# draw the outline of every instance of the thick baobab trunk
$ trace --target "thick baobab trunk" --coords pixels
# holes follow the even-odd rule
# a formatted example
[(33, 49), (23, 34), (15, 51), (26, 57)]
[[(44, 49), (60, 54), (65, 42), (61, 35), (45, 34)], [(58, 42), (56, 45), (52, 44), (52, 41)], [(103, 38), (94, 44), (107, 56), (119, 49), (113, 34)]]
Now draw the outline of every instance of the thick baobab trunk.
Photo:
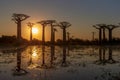
[(43, 25), (42, 37), (42, 41), (43, 43), (41, 44), (45, 44), (45, 26)]
[(18, 21), (17, 28), (17, 39), (20, 40), (21, 40), (21, 21)]
[(51, 44), (55, 43), (52, 41), (54, 41), (53, 36), (54, 35), (52, 23), (51, 26)]
[(105, 28), (103, 28), (103, 40), (105, 40)]
[(30, 29), (30, 41), (32, 41), (32, 26)]
[(53, 33), (53, 44), (55, 44), (55, 30)]
[(65, 45), (66, 39), (66, 28), (63, 28), (63, 42)]
[(112, 29), (109, 29), (109, 42), (113, 41), (112, 40)]

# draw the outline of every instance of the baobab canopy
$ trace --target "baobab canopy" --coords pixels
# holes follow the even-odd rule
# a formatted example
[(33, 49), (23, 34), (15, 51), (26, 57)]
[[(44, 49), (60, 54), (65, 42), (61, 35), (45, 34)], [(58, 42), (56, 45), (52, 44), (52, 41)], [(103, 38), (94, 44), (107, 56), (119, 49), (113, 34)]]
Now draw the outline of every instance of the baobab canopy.
[(14, 20), (16, 24), (18, 21), (22, 21), (25, 20), (30, 17), (31, 16), (29, 16), (25, 14), (21, 14), (13, 13), (12, 18), (13, 22)]

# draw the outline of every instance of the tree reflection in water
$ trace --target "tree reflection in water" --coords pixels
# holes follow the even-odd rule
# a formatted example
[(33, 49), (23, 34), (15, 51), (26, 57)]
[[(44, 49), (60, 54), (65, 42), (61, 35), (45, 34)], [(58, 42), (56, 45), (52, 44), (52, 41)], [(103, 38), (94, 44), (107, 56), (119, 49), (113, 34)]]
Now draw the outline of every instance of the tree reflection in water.
[(112, 53), (113, 53), (112, 49), (113, 48), (109, 47), (109, 52), (108, 63), (112, 63), (111, 64), (118, 62), (113, 59), (113, 57)]
[[(112, 64), (116, 63), (117, 61), (116, 62), (113, 58), (112, 51), (113, 53), (112, 47), (108, 47), (108, 49), (104, 47), (100, 47), (99, 50), (99, 60), (95, 61), (95, 64), (102, 65), (106, 65), (107, 63)], [(107, 54), (107, 49), (108, 51), (108, 57), (106, 56)]]
[(68, 65), (66, 61), (66, 45), (64, 45), (63, 48), (63, 58), (61, 66), (65, 67), (69, 66)]
[(30, 46), (30, 53), (29, 51), (30, 56), (30, 60), (28, 61), (28, 65), (29, 67), (32, 63), (33, 65), (32, 58), (32, 48)]
[(45, 60), (45, 47), (46, 46), (42, 45), (42, 65), (40, 66), (45, 67), (46, 67)]
[[(77, 76), (78, 80), (84, 75), (88, 78), (84, 77), (84, 80), (119, 80), (119, 63), (117, 64), (115, 64), (120, 57), (119, 55), (120, 49), (114, 50), (117, 48), (112, 46), (111, 47), (105, 46), (101, 46), (99, 49), (98, 46), (93, 47), (73, 46), (69, 46), (70, 54), (69, 56), (67, 50), (68, 49), (68, 45), (60, 46), (49, 45), (51, 46), (40, 45), (42, 46), (29, 46), (23, 53), (23, 49), (19, 49), (15, 50), (17, 53), (13, 58), (17, 60), (12, 60), (17, 64), (11, 63), (11, 64), (7, 64), (7, 69), (3, 67), (2, 66), (1, 71), (2, 69), (8, 71), (5, 73), (1, 73), (1, 75), (4, 74), (7, 76), (9, 73), (9, 69), (13, 68), (14, 64), (16, 66), (12, 72), (11, 72), (13, 76), (11, 77), (17, 76), (21, 76), (27, 80), (29, 80), (29, 76), (31, 76), (34, 78), (30, 80), (40, 80), (38, 79), (46, 80), (50, 79), (57, 80), (52, 78), (54, 78), (58, 77), (57, 76), (65, 78), (63, 79), (68, 79), (72, 74), (72, 76), (75, 80)], [(7, 55), (9, 55), (9, 59), (11, 58), (10, 54)], [(95, 64), (93, 64), (93, 61), (95, 61)], [(27, 72), (28, 71), (29, 69), (29, 73), (28, 75)], [(10, 68), (8, 65), (12, 66)], [(103, 68), (105, 70), (100, 70)], [(25, 76), (24, 77), (21, 75), (25, 75)], [(6, 54), (4, 54), (3, 59), (5, 55)], [(69, 80), (73, 80), (72, 78)], [(64, 76), (60, 75), (63, 74)], [(95, 78), (95, 79), (92, 78), (96, 77)], [(97, 59), (96, 61), (94, 60)], [(92, 72), (93, 74), (90, 73)], [(3, 64), (2, 62), (1, 64)], [(25, 70), (27, 69), (27, 71)], [(58, 58), (55, 58), (56, 57)], [(110, 70), (112, 71), (109, 71)], [(76, 76), (73, 76), (74, 75)]]
[(25, 69), (21, 68), (21, 55), (24, 49), (22, 48), (19, 49), (18, 47), (17, 52), (17, 63), (15, 69), (12, 71), (14, 71), (13, 74), (15, 76), (19, 76), (24, 75), (28, 73)]
[(54, 58), (55, 54), (55, 46), (53, 45), (50, 46), (51, 51), (50, 52), (50, 65), (45, 64), (45, 47), (46, 46), (42, 45), (42, 64), (40, 68), (46, 68), (46, 69), (50, 68), (54, 68), (55, 66), (54, 67), (54, 62), (55, 56)]
[(51, 54), (50, 67), (53, 68), (54, 67), (54, 63), (53, 62), (55, 58), (54, 55), (55, 57), (55, 46), (53, 45), (51, 45)]

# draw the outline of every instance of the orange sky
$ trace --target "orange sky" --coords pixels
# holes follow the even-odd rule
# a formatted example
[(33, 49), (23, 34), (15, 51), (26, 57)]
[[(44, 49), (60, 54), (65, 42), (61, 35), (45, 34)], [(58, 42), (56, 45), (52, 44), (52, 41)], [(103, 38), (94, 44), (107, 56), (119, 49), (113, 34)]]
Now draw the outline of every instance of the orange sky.
[[(119, 22), (120, 24), (120, 4), (119, 6), (120, 1), (118, 0), (103, 0), (105, 1), (99, 0), (69, 0), (69, 5), (67, 0), (52, 0), (54, 1), (46, 0), (33, 0), (35, 1), (31, 0), (27, 1), (28, 0), (10, 0), (12, 1), (6, 0), (1, 0), (0, 3), (0, 11), (1, 9), (0, 18), (0, 36), (3, 35), (16, 35), (16, 24), (12, 21), (11, 20), (12, 17), (11, 17), (13, 13), (19, 13), (26, 14), (32, 17), (26, 20), (22, 23), (22, 36), (27, 39), (29, 39), (29, 29), (26, 24), (27, 22), (31, 22), (35, 23), (42, 20), (56, 20), (57, 22), (66, 21), (72, 24), (72, 26), (67, 29), (71, 34), (71, 36), (74, 36), (74, 38), (89, 39), (89, 40), (92, 39), (92, 33), (93, 31), (96, 32), (96, 38), (98, 37), (98, 33), (97, 30), (92, 27), (92, 25), (103, 23), (108, 24), (113, 24), (118, 25)], [(41, 26), (37, 24), (36, 25), (39, 29), (39, 33), (35, 35), (33, 35), (33, 38), (41, 39)], [(120, 39), (119, 33), (120, 35), (120, 28), (113, 30), (113, 36), (115, 37), (119, 37)], [(50, 27), (46, 27), (46, 40), (49, 40), (50, 38)], [(60, 38), (61, 40), (62, 36), (62, 31), (59, 27), (58, 30), (58, 32), (56, 34), (56, 39)]]

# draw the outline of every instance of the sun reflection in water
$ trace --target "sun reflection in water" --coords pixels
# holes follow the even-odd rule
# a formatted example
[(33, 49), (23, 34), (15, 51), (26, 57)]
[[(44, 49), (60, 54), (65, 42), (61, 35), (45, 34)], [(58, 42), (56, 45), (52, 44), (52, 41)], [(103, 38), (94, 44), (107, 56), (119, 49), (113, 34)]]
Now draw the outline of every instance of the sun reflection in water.
[(33, 58), (37, 59), (38, 57), (37, 51), (35, 47), (32, 52), (32, 58)]
[(31, 52), (29, 64), (28, 68), (31, 69), (35, 68), (38, 64), (37, 65), (38, 57), (38, 51), (36, 47), (33, 47), (31, 50)]
[(34, 51), (32, 55), (33, 59), (35, 57), (37, 57), (37, 53), (35, 52)]

